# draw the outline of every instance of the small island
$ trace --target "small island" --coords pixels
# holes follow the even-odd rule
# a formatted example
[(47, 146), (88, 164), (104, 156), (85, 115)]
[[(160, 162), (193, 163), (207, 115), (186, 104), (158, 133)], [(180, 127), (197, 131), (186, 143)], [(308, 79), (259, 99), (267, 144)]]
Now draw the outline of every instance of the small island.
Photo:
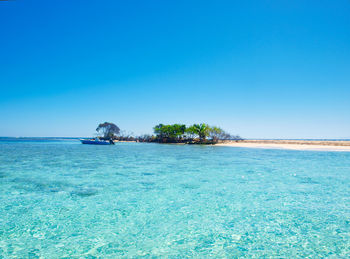
[(239, 141), (244, 140), (238, 135), (233, 135), (228, 133), (220, 127), (215, 126), (211, 126), (205, 123), (195, 124), (188, 126), (184, 124), (158, 124), (153, 129), (155, 134), (151, 135), (133, 136), (133, 134), (128, 134), (120, 130), (118, 126), (110, 122), (106, 122), (99, 124), (96, 130), (100, 136), (98, 138), (102, 140), (125, 141), (145, 142), (166, 143), (191, 144), (215, 144), (224, 142), (229, 140), (232, 141)]
[(232, 147), (257, 148), (274, 149), (314, 150), (319, 151), (350, 151), (350, 141), (332, 140), (290, 140), (244, 139), (237, 135), (232, 135), (221, 128), (216, 126), (211, 126), (205, 123), (188, 125), (182, 124), (159, 124), (153, 127), (154, 134), (147, 134), (139, 136), (121, 131), (119, 127), (113, 123), (109, 122), (105, 122), (100, 124), (99, 124), (96, 130), (99, 136), (96, 139), (100, 141), (106, 141), (101, 144), (112, 144), (115, 142), (137, 142), (169, 144), (189, 144), (214, 145)]

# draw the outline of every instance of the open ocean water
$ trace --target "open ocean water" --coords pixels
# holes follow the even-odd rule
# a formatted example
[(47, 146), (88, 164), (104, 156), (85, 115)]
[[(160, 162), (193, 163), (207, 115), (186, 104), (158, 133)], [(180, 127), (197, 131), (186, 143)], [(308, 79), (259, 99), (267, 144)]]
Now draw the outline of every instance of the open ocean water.
[(2, 139), (0, 145), (0, 258), (117, 258), (160, 257), (179, 258), (188, 257), (205, 258), (209, 257), (288, 258), (350, 258), (350, 152), (327, 152), (257, 149), (188, 145), (171, 145), (128, 143), (119, 143), (114, 146), (81, 145), (77, 140), (51, 141), (35, 140), (29, 141)]

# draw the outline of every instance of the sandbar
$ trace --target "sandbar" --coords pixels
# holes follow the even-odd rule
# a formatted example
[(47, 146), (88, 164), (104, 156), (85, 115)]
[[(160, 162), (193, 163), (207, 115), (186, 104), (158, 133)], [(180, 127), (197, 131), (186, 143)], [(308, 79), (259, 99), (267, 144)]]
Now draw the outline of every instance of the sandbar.
[(222, 143), (216, 144), (218, 146), (241, 147), (248, 148), (278, 149), (302, 150), (319, 151), (343, 151), (350, 152), (350, 141), (331, 141), (295, 140), (244, 140), (242, 141), (230, 141)]

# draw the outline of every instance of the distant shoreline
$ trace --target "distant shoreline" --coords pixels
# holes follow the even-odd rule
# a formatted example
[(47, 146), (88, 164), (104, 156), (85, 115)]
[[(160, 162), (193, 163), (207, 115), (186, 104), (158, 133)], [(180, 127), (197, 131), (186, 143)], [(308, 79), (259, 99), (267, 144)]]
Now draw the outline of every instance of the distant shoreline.
[(282, 149), (299, 150), (322, 151), (345, 151), (350, 152), (350, 141), (330, 141), (308, 140), (244, 140), (240, 141), (228, 141), (221, 143), (215, 145), (217, 146), (240, 147), (252, 148), (275, 149)]

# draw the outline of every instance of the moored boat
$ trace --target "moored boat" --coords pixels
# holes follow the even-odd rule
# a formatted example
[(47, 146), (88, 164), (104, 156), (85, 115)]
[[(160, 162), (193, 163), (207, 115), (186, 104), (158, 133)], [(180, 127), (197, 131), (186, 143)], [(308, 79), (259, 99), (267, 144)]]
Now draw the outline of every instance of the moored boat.
[(100, 140), (97, 138), (93, 139), (80, 139), (81, 143), (83, 144), (87, 144), (102, 145), (110, 145), (115, 143), (111, 140), (111, 141)]

